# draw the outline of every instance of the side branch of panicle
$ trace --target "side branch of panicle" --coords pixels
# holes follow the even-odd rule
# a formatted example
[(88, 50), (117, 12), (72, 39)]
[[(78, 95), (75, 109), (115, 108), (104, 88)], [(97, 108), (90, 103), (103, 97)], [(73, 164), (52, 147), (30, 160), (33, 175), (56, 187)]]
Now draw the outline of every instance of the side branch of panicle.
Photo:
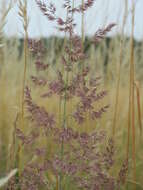
[(75, 13), (76, 12), (80, 12), (78, 13), (83, 12), (84, 12), (88, 10), (88, 9), (92, 7), (95, 1), (96, 0), (89, 0), (85, 1), (83, 5), (79, 5), (79, 6), (72, 9), (70, 10)]
[(105, 38), (105, 35), (107, 35), (107, 33), (111, 31), (114, 26), (115, 28), (116, 24), (114, 23), (109, 24), (107, 27), (106, 27), (102, 29), (97, 30), (97, 31), (94, 36), (92, 41), (93, 43), (97, 43), (101, 41), (101, 40)]
[(36, 127), (41, 127), (45, 129), (45, 130), (49, 129), (53, 129), (55, 125), (55, 118), (53, 114), (49, 114), (45, 109), (44, 107), (41, 107), (34, 103), (31, 97), (30, 89), (27, 87), (26, 86), (25, 93), (25, 103), (26, 101), (27, 108), (29, 115), (29, 119), (34, 123)]

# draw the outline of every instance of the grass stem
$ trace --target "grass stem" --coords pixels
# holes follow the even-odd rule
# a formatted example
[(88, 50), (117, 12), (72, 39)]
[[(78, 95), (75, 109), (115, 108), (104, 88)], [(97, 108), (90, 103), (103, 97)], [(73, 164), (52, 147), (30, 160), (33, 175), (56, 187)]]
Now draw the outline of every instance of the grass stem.
[(123, 60), (123, 53), (124, 37), (124, 31), (127, 17), (128, 7), (128, 2), (129, 1), (125, 0), (124, 16), (123, 18), (122, 29), (121, 34), (120, 45), (120, 49), (119, 64), (118, 72), (117, 85), (116, 90), (115, 105), (115, 109), (113, 119), (113, 129), (112, 131), (114, 137), (115, 133), (117, 122), (118, 107), (119, 101), (120, 86), (121, 74), (121, 68)]

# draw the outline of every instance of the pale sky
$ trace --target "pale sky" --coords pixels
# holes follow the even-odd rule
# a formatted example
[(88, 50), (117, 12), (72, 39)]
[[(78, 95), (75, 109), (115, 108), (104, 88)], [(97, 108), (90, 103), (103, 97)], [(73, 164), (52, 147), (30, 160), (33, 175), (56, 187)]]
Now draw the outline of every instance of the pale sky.
[[(119, 33), (120, 33), (121, 29), (121, 25), (123, 16), (124, 6), (124, 1), (126, 0), (96, 0), (93, 7), (87, 11), (85, 18), (85, 31), (87, 35), (93, 35), (99, 27), (101, 27), (105, 25), (113, 22), (117, 23), (117, 27), (113, 30), (112, 34)], [(44, 17), (37, 6), (35, 2), (35, 0), (28, 0), (28, 13), (30, 20), (29, 28), (28, 33), (29, 31), (29, 36), (33, 37), (38, 36), (44, 36), (57, 35), (60, 33), (55, 29), (55, 25), (48, 21), (48, 19)], [(22, 27), (20, 19), (18, 15), (18, 9), (17, 5), (15, 5), (10, 12), (7, 19), (7, 23), (5, 27), (5, 33), (8, 35), (13, 36), (19, 35), (20, 37), (22, 32)], [(143, 0), (135, 0), (136, 4), (135, 25), (135, 37), (138, 39), (143, 39)], [(59, 16), (65, 16), (64, 12), (61, 8), (61, 3), (62, 5), (63, 0), (43, 0), (46, 2), (52, 2), (56, 4)], [(126, 26), (126, 30), (125, 30), (127, 35), (130, 35), (131, 29), (131, 4), (132, 0), (129, 0), (129, 13)], [(75, 18), (77, 25), (78, 25), (76, 29), (77, 33), (80, 34), (81, 28), (80, 23), (81, 25), (81, 19), (79, 15), (76, 15)], [(76, 3), (78, 3), (82, 0), (75, 0)], [(0, 0), (1, 3), (4, 0)]]

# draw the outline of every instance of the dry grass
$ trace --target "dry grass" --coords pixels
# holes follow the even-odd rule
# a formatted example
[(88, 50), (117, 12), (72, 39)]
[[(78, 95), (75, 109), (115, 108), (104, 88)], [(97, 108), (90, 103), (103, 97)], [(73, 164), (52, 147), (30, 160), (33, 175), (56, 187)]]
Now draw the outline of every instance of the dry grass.
[(132, 2), (132, 25), (131, 42), (131, 59), (130, 64), (131, 62), (130, 71), (130, 81), (131, 85), (130, 83), (131, 88), (130, 93), (131, 93), (130, 96), (131, 100), (130, 101), (130, 107), (131, 111), (130, 112), (132, 131), (132, 151), (133, 167), (133, 178), (135, 182), (136, 180), (136, 143), (135, 126), (135, 90), (134, 86), (135, 76), (135, 72), (134, 55), (134, 33), (135, 17), (135, 4), (134, 0)]
[(137, 103), (138, 117), (138, 122), (140, 133), (140, 139), (142, 136), (142, 120), (141, 105), (141, 100), (140, 93), (141, 95), (140, 91), (140, 87), (139, 82), (135, 81), (136, 93), (137, 99)]
[(124, 32), (126, 23), (127, 15), (128, 6), (128, 2), (129, 1), (125, 0), (124, 11), (123, 21), (122, 25), (120, 44), (120, 48), (119, 63), (118, 73), (117, 82), (116, 93), (115, 104), (115, 108), (113, 120), (113, 136), (115, 136), (116, 125), (117, 119), (118, 107), (119, 101), (118, 103), (119, 99), (120, 86), (121, 74), (121, 69), (123, 58), (123, 51), (124, 47), (123, 49), (124, 43)]

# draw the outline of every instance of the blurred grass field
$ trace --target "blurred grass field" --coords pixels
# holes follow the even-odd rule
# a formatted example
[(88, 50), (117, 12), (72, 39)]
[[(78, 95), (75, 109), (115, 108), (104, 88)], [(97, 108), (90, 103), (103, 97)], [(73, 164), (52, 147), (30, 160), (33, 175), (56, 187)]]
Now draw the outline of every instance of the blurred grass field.
[[(13, 136), (14, 124), (16, 116), (20, 112), (21, 106), (21, 98), (22, 88), (21, 88), (23, 68), (23, 45), (19, 39), (10, 39), (6, 41), (6, 45), (1, 49), (1, 53), (0, 82), (0, 148), (0, 175), (3, 176), (9, 169), (11, 163), (10, 152), (13, 140)], [(108, 94), (103, 101), (99, 102), (99, 106), (105, 104), (110, 104), (110, 107), (107, 113), (100, 119), (94, 122), (88, 119), (83, 126), (77, 126), (80, 130), (84, 130), (88, 131), (92, 129), (105, 129), (108, 135), (111, 136), (112, 131), (114, 111), (115, 107), (116, 85), (118, 69), (119, 52), (117, 47), (119, 46), (119, 37), (109, 39), (105, 39), (96, 49), (93, 45), (89, 44), (87, 39), (85, 51), (87, 51), (89, 56), (88, 63), (93, 68), (92, 75), (98, 76), (102, 76), (102, 87), (108, 91)], [(124, 46), (124, 52), (121, 75), (121, 80), (117, 118), (117, 123), (116, 127), (117, 131), (115, 136), (117, 149), (116, 154), (117, 158), (115, 172), (120, 167), (122, 159), (126, 156), (127, 137), (128, 115), (129, 79), (129, 66), (130, 44), (128, 39)], [(137, 182), (140, 184), (137, 190), (142, 189), (143, 184), (142, 180), (143, 176), (142, 170), (143, 168), (143, 141), (140, 135), (138, 115), (137, 104), (137, 96), (135, 96), (135, 118), (136, 140), (136, 156)], [(47, 45), (47, 53), (45, 57), (46, 62), (51, 65), (47, 75), (52, 78), (54, 74), (53, 70), (57, 68), (59, 60), (57, 53), (60, 52), (64, 40), (52, 37), (47, 43), (43, 38), (43, 40)], [(143, 102), (142, 97), (143, 91), (142, 86), (143, 82), (142, 69), (142, 60), (143, 43), (139, 42), (136, 42), (135, 50), (136, 80), (138, 81), (141, 98), (140, 104), (141, 106), (141, 120), (143, 117)], [(38, 102), (38, 104), (46, 107), (46, 109), (56, 113), (59, 117), (59, 107), (58, 109), (59, 100), (55, 97), (51, 99), (42, 99), (39, 95), (42, 90), (42, 86), (41, 89), (36, 89), (32, 88), (32, 96), (34, 100)], [(33, 63), (34, 59), (29, 53), (28, 60), (28, 70), (26, 80), (27, 84), (32, 87), (33, 85), (30, 80), (30, 75), (37, 74)], [(131, 144), (130, 149), (130, 158), (129, 163), (130, 167), (129, 172), (129, 179), (132, 179)], [(29, 129), (29, 124), (25, 121), (24, 129), (27, 133)], [(68, 103), (68, 110), (72, 110), (74, 103)], [(23, 154), (22, 157), (23, 162), (28, 159), (27, 155)], [(105, 46), (108, 40), (110, 40), (110, 47)], [(70, 118), (68, 122), (72, 125)], [(128, 186), (130, 190), (132, 187)], [(51, 144), (51, 149), (53, 148)]]

